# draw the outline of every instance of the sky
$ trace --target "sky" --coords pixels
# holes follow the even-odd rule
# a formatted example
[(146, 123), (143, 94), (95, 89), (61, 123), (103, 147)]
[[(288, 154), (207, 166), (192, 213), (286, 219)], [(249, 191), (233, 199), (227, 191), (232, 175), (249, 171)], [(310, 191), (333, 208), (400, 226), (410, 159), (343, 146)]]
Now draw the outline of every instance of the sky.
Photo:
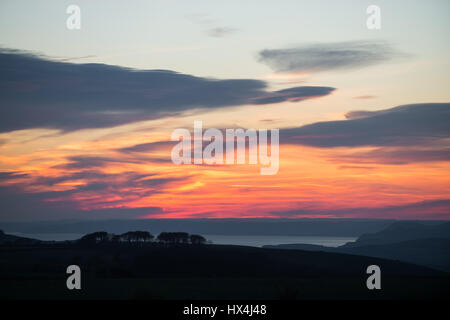
[[(149, 218), (332, 218), (450, 219), (450, 44), (448, 40), (450, 3), (446, 1), (158, 1), (4, 1), (0, 3), (0, 196), (2, 206), (0, 221), (27, 221), (73, 219)], [(260, 164), (229, 165), (174, 164), (171, 159), (171, 133), (178, 128), (193, 130), (194, 121), (201, 120), (204, 128), (280, 129), (279, 170), (275, 175), (260, 175)], [(70, 30), (66, 24), (69, 4), (80, 7), (80, 29)], [(380, 9), (380, 29), (368, 29), (366, 8), (376, 4)]]

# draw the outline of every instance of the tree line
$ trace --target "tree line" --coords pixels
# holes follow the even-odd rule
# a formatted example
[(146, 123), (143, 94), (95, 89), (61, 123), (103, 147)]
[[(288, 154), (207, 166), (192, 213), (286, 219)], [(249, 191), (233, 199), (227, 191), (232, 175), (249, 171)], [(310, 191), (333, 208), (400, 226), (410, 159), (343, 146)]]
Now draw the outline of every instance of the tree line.
[(205, 244), (206, 240), (203, 236), (195, 234), (191, 235), (185, 232), (161, 232), (155, 239), (155, 236), (146, 231), (131, 231), (118, 235), (108, 233), (103, 231), (101, 232), (96, 232), (88, 234), (79, 239), (77, 242), (81, 244), (92, 244), (109, 242), (110, 243), (149, 243), (174, 244), (191, 244), (196, 245)]

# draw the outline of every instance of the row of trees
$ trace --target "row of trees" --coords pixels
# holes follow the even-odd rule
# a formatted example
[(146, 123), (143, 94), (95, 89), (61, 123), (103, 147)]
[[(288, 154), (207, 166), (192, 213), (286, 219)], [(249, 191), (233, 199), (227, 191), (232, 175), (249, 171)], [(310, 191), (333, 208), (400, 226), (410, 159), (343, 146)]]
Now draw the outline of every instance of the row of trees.
[[(120, 243), (142, 243), (155, 242), (155, 236), (146, 231), (131, 231), (120, 235), (110, 234), (106, 232), (95, 232), (84, 236), (77, 241), (80, 243), (89, 244), (105, 242)], [(190, 235), (185, 232), (162, 232), (157, 236), (156, 241), (163, 244), (205, 244), (206, 240), (203, 236), (194, 234)]]
[(159, 242), (171, 244), (202, 244), (206, 243), (206, 240), (203, 236), (194, 234), (192, 235), (187, 234), (189, 233), (183, 232), (163, 232), (158, 235), (157, 239)]

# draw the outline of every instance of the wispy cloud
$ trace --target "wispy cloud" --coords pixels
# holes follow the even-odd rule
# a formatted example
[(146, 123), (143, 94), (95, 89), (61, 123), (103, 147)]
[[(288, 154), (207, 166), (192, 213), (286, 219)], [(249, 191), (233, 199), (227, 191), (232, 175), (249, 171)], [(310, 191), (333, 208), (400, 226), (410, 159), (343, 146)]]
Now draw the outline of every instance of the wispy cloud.
[(259, 61), (266, 64), (277, 72), (296, 72), (311, 73), (334, 70), (355, 69), (377, 64), (390, 60), (401, 55), (391, 45), (386, 42), (378, 41), (354, 41), (352, 42), (327, 43), (307, 45), (283, 49), (266, 49), (259, 52)]
[(217, 25), (219, 24), (217, 20), (212, 18), (210, 15), (204, 14), (192, 14), (187, 16), (190, 21), (202, 27), (207, 27), (206, 34), (211, 37), (220, 38), (236, 33), (240, 30), (232, 27)]
[(208, 35), (212, 37), (219, 38), (233, 34), (237, 32), (239, 30), (235, 28), (225, 27), (216, 27), (208, 30)]
[(374, 99), (377, 97), (373, 95), (361, 95), (359, 96), (354, 97), (354, 99), (360, 99), (364, 100), (369, 99)]

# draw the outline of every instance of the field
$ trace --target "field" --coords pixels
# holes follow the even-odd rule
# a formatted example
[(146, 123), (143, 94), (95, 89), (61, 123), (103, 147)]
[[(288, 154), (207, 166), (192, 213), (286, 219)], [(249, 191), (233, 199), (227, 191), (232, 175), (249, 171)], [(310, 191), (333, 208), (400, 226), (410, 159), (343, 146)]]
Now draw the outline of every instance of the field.
[[(450, 297), (450, 276), (446, 273), (402, 262), (344, 254), (295, 250), (266, 249), (238, 246), (207, 245), (189, 246), (165, 246), (153, 244), (141, 245), (101, 245), (89, 247), (82, 247), (70, 244), (1, 247), (0, 252), (0, 299), (234, 299), (441, 299)], [(382, 290), (367, 290), (366, 285), (366, 267), (372, 264), (379, 265), (382, 271)], [(68, 290), (66, 286), (66, 267), (72, 264), (79, 265), (82, 271), (82, 290)]]

